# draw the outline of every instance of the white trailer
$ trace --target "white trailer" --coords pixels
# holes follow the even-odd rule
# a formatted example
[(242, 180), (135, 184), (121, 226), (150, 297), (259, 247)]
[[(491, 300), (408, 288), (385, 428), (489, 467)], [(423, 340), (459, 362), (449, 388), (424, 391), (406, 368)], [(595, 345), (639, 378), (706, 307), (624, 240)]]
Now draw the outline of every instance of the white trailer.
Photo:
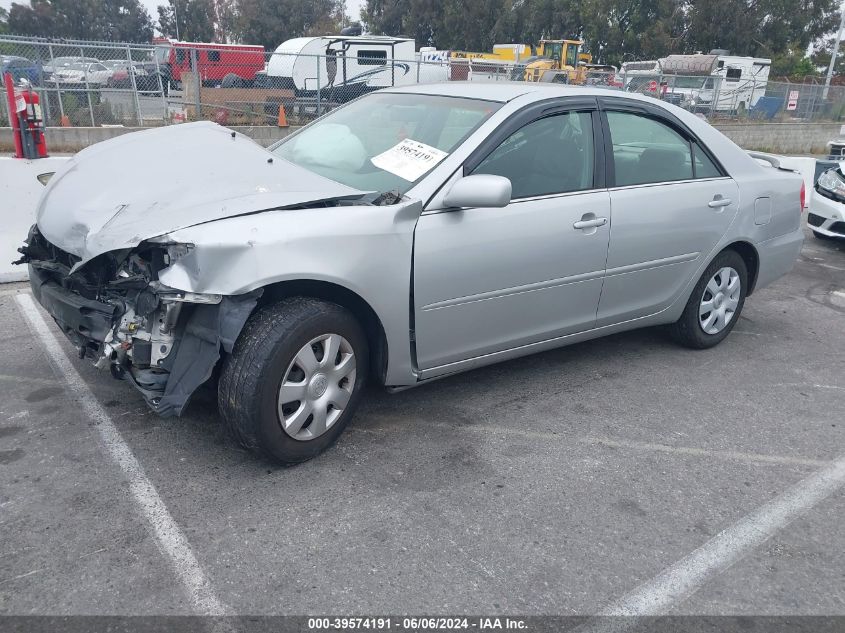
[(721, 79), (721, 85), (716, 100), (715, 109), (719, 111), (736, 111), (753, 107), (761, 97), (765, 95), (771, 64), (771, 59), (723, 55), (719, 55), (716, 69), (712, 75)]
[(765, 93), (771, 65), (771, 59), (729, 55), (713, 50), (711, 54), (679, 55), (671, 55), (659, 60), (661, 74), (670, 92), (684, 96), (684, 106), (696, 111), (738, 112), (752, 108)]
[(625, 62), (621, 65), (620, 72), (625, 90), (633, 92), (642, 92), (642, 86), (647, 84), (652, 81), (659, 82), (661, 71), (660, 65), (658, 60), (645, 60), (643, 61), (631, 61)]
[(271, 57), (267, 67), (267, 83), (273, 87), (292, 90), (297, 98), (319, 98), (324, 101), (339, 103), (351, 100), (365, 93), (383, 88), (446, 79), (447, 67), (436, 61), (423, 61), (415, 51), (415, 40), (407, 38), (380, 36), (322, 36), (294, 38), (282, 43)]

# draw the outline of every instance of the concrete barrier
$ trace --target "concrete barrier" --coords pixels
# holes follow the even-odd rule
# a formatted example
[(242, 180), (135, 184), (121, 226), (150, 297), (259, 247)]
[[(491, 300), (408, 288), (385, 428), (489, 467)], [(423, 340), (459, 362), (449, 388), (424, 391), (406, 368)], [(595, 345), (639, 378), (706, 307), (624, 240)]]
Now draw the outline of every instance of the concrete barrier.
[(29, 229), (35, 221), (35, 212), (38, 199), (44, 187), (35, 179), (38, 174), (54, 171), (63, 163), (67, 161), (69, 157), (53, 157), (31, 161), (19, 159), (0, 157), (0, 283), (27, 280), (27, 267), (11, 265), (12, 261), (20, 257), (17, 251), (26, 237)]
[(742, 148), (770, 153), (799, 155), (804, 154), (826, 154), (826, 146), (829, 141), (840, 137), (840, 123), (797, 123), (789, 122), (787, 123), (715, 123), (715, 127)]
[[(824, 154), (827, 142), (840, 136), (840, 123), (814, 123), (792, 122), (781, 123), (717, 122), (714, 126), (744, 149), (792, 155), (811, 154)], [(120, 127), (81, 128), (47, 128), (48, 148), (55, 153), (70, 153), (78, 151), (94, 143), (123, 134), (147, 128)], [(267, 146), (285, 137), (298, 127), (281, 128), (273, 126), (231, 126), (235, 130), (252, 138), (261, 145)], [(10, 128), (0, 128), (0, 151), (13, 151), (13, 141)]]
[[(51, 127), (46, 130), (47, 143), (50, 153), (74, 153), (95, 143), (128, 133), (150, 128), (126, 127)], [(296, 127), (281, 128), (273, 126), (230, 126), (234, 130), (240, 132), (266, 147), (290, 134)], [(0, 152), (14, 152), (14, 146), (11, 128), (0, 128)]]

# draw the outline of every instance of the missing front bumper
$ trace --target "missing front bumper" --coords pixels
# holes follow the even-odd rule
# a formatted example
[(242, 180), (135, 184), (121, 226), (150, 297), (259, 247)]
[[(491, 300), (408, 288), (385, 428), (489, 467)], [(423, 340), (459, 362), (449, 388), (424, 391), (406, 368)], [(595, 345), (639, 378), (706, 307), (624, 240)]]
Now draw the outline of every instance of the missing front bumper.
[(46, 272), (30, 263), (29, 272), (33, 296), (52, 317), (67, 337), (78, 348), (81, 357), (91, 358), (100, 366), (110, 367), (112, 375), (129, 380), (140, 392), (151, 409), (163, 416), (179, 416), (198, 387), (210, 378), (222, 352), (231, 352), (240, 332), (263, 292), (258, 290), (242, 295), (222, 297), (218, 303), (192, 304), (175, 325), (172, 348), (161, 361), (149, 366), (133, 364), (130, 356), (114, 354), (114, 334), (126, 313), (118, 305), (85, 298), (75, 291), (63, 287)]

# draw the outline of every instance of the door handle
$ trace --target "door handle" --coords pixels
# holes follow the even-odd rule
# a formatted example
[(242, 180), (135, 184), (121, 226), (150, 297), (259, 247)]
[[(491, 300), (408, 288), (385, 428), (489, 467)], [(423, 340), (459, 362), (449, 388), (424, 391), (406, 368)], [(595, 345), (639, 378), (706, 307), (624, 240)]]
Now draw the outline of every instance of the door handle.
[(724, 198), (720, 197), (716, 197), (707, 204), (711, 208), (716, 208), (725, 207), (731, 204), (731, 199)]
[(573, 228), (578, 230), (598, 227), (603, 226), (608, 222), (607, 218), (601, 217), (597, 218), (577, 221), (573, 224)]

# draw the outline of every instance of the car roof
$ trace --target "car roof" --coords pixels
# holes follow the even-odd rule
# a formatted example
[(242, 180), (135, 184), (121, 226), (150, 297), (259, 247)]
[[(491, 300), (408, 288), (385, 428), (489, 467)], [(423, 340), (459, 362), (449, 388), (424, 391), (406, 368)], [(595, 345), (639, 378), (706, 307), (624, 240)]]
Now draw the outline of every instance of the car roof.
[(472, 98), (504, 103), (525, 95), (534, 95), (537, 99), (550, 98), (556, 96), (621, 96), (639, 100), (645, 98), (616, 89), (597, 86), (575, 86), (560, 84), (513, 81), (478, 82), (457, 81), (416, 85), (386, 89), (385, 92), (420, 94), (440, 96)]

